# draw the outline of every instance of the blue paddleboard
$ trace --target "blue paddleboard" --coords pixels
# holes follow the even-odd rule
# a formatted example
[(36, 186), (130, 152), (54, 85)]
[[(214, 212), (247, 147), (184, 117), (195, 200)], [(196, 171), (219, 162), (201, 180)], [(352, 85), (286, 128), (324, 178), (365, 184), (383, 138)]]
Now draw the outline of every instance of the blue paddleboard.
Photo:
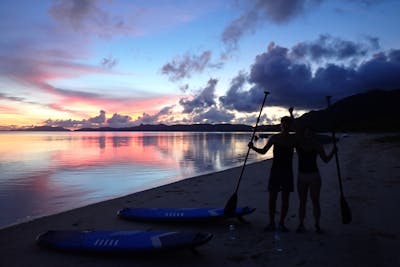
[(37, 236), (37, 243), (42, 246), (60, 250), (88, 252), (146, 252), (184, 248), (193, 248), (206, 243), (212, 238), (212, 234), (208, 233), (188, 232), (149, 231), (91, 231), (69, 230), (62, 230), (58, 231), (48, 231)]
[[(125, 208), (118, 211), (118, 216), (125, 219), (133, 220), (137, 221), (158, 222), (173, 222), (204, 221), (221, 219), (230, 218), (224, 214), (224, 208)], [(245, 215), (249, 214), (255, 211), (255, 208), (251, 208), (246, 206), (247, 207), (240, 207), (236, 208), (235, 214), (230, 217), (236, 217), (240, 218)]]

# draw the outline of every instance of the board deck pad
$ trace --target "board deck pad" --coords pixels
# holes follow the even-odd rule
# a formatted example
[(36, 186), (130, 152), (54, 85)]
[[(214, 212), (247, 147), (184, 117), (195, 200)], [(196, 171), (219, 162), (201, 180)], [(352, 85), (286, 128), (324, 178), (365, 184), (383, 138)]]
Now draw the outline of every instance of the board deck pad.
[(190, 232), (145, 231), (107, 231), (103, 230), (91, 231), (69, 230), (53, 230), (40, 234), (37, 238), (37, 243), (41, 246), (47, 247), (60, 250), (88, 252), (146, 252), (184, 248), (193, 248), (205, 244), (212, 238), (212, 234), (208, 233)]
[(249, 214), (254, 212), (255, 208), (246, 207), (237, 207), (234, 216), (226, 216), (224, 213), (224, 208), (125, 208), (118, 211), (118, 216), (125, 219), (133, 220), (137, 221), (160, 222), (176, 222), (199, 221), (204, 221), (228, 218), (233, 217), (241, 217)]

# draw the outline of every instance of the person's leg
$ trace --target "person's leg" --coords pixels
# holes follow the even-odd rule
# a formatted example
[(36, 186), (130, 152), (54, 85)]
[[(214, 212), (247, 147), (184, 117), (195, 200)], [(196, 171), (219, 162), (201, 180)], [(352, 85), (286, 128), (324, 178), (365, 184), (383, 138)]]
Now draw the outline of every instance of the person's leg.
[(310, 196), (312, 201), (313, 207), (313, 212), (315, 221), (315, 225), (317, 232), (321, 231), (320, 226), (320, 218), (321, 214), (320, 201), (320, 197), (321, 181), (319, 177), (318, 178), (317, 180), (310, 185)]
[(290, 192), (283, 191), (281, 192), (282, 198), (282, 204), (280, 220), (279, 224), (281, 229), (281, 230), (286, 231), (288, 230), (285, 225), (285, 221), (288, 211), (289, 204), (289, 200)]
[(274, 230), (275, 228), (275, 221), (276, 205), (278, 192), (276, 191), (270, 191), (269, 194), (269, 217), (270, 221), (268, 226), (264, 229), (267, 230)]
[(299, 221), (298, 232), (304, 231), (304, 222), (306, 211), (306, 207), (308, 191), (309, 187), (307, 183), (303, 182), (300, 180), (298, 183), (297, 187), (299, 199)]

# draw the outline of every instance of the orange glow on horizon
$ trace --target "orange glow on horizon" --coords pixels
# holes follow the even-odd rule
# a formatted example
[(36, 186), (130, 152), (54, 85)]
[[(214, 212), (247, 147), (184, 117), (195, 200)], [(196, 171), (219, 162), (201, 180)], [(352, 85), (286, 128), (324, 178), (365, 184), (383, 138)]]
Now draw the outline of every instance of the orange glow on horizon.
[(45, 120), (71, 120), (82, 121), (99, 115), (100, 110), (105, 110), (107, 119), (111, 118), (114, 113), (125, 116), (130, 116), (133, 121), (146, 114), (153, 115), (160, 111), (165, 106), (171, 106), (178, 103), (179, 96), (170, 95), (144, 99), (111, 100), (107, 99), (91, 99), (75, 97), (68, 97), (55, 103), (49, 105), (43, 106), (26, 103), (21, 103), (4, 106), (2, 107), (3, 111), (0, 115), (0, 127), (6, 127), (12, 125), (18, 127), (29, 127), (33, 125), (38, 126), (43, 125)]

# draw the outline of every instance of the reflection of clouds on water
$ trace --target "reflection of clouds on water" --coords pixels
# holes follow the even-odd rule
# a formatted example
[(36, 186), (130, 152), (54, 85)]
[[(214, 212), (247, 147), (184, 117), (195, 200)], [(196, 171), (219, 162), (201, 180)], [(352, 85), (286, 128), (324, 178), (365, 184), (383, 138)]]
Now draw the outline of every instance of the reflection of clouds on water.
[[(27, 132), (16, 134), (0, 134), (0, 208), (3, 212), (0, 216), (0, 228), (5, 225), (25, 219), (29, 216), (41, 216), (119, 196), (151, 188), (208, 172), (218, 171), (242, 164), (247, 150), (247, 146), (251, 133), (148, 132), (87, 132), (55, 133), (34, 133)], [(249, 161), (267, 158), (254, 153), (250, 153)]]
[[(195, 173), (200, 173), (214, 171), (218, 171), (228, 167), (236, 166), (242, 163), (244, 160), (245, 155), (247, 151), (247, 144), (249, 140), (249, 134), (237, 133), (200, 133), (187, 137), (193, 139), (192, 145), (186, 150), (180, 162), (180, 166), (183, 168), (192, 168)], [(249, 155), (249, 162), (255, 159), (260, 159), (260, 157), (254, 153)]]

